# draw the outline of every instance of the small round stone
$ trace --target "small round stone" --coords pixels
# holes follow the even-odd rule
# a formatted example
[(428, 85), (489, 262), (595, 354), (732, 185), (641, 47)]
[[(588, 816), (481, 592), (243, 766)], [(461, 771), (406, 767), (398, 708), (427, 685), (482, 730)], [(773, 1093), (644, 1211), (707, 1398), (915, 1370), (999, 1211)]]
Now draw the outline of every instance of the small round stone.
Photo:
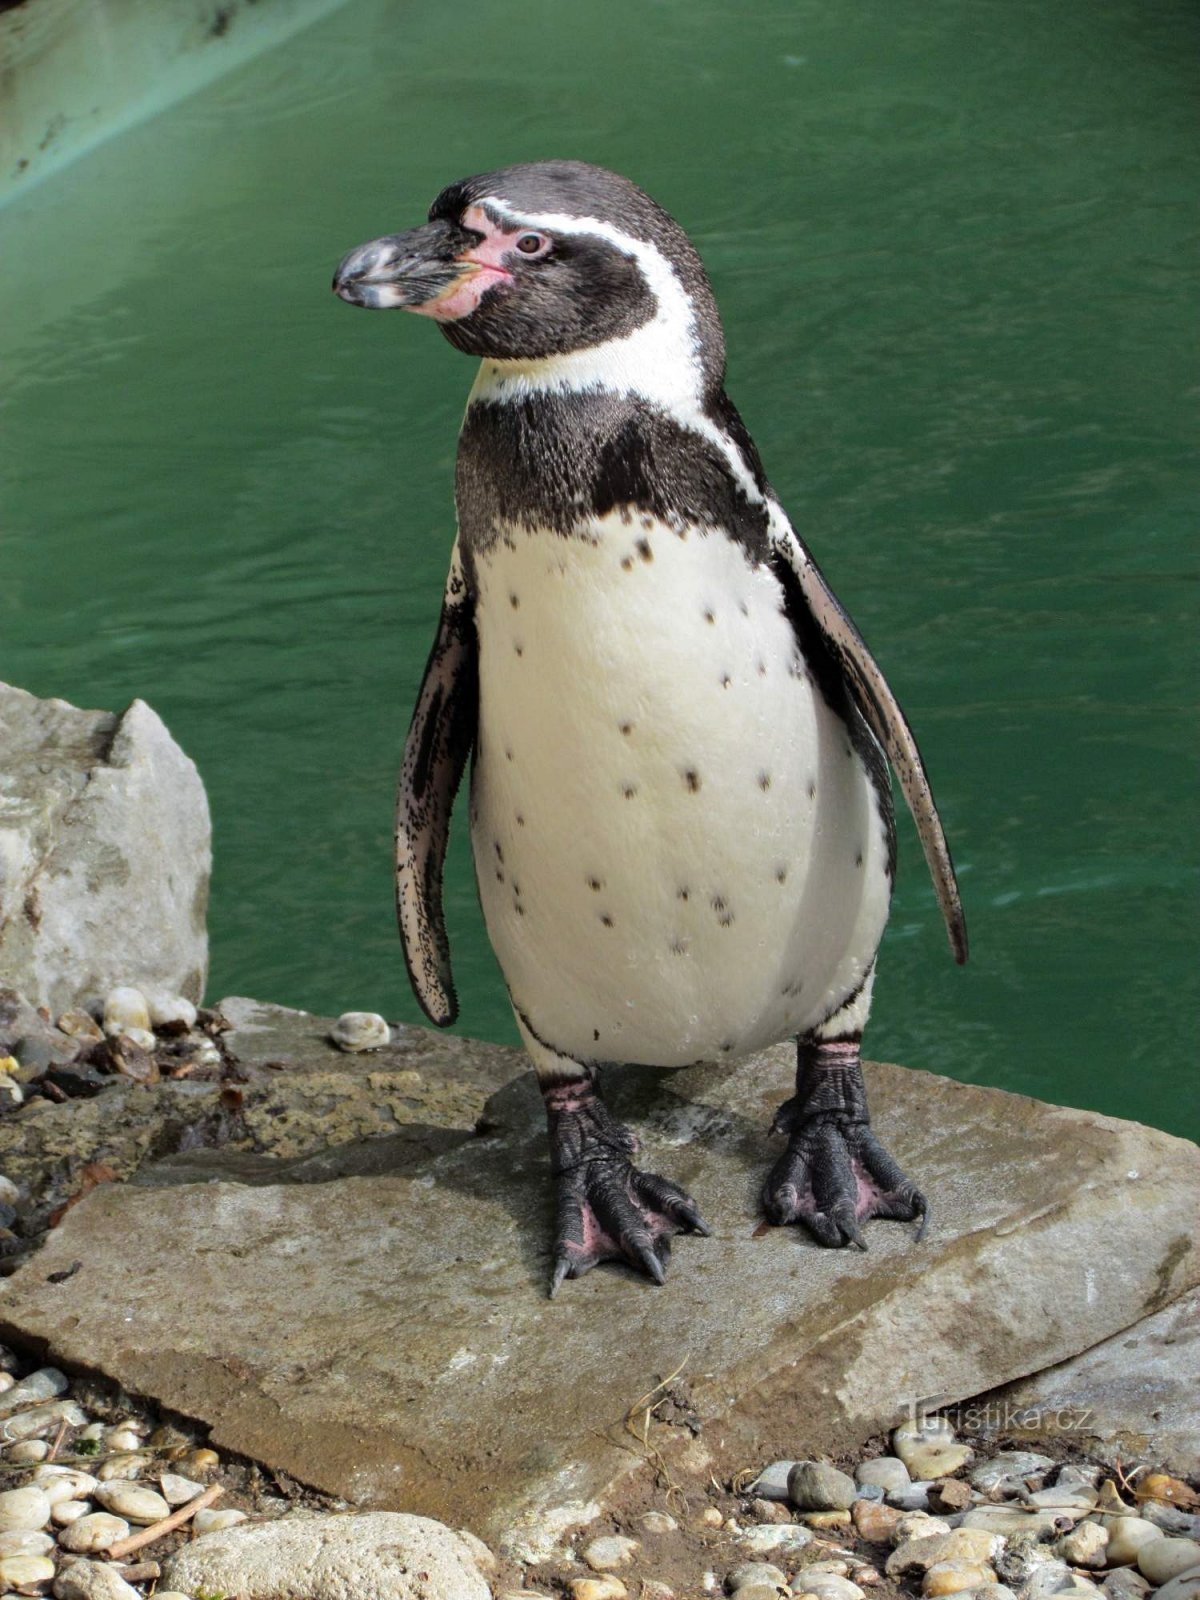
[(197, 1512), (192, 1520), (197, 1534), (202, 1534), (218, 1532), (236, 1525), (247, 1520), (247, 1513), (236, 1509), (227, 1509), (217, 1510), (206, 1508)]
[(1182, 1538), (1162, 1538), (1144, 1543), (1137, 1552), (1137, 1567), (1153, 1586), (1164, 1585), (1173, 1579), (1200, 1567), (1200, 1544), (1190, 1539)]
[(149, 1456), (139, 1452), (119, 1452), (107, 1458), (98, 1466), (96, 1475), (99, 1480), (104, 1481), (133, 1479), (138, 1477), (151, 1465)]
[(104, 1509), (135, 1524), (148, 1525), (166, 1518), (170, 1512), (170, 1507), (161, 1495), (141, 1484), (126, 1480), (115, 1479), (100, 1483), (94, 1495)]
[(219, 1465), (219, 1457), (217, 1453), (208, 1447), (198, 1447), (190, 1452), (181, 1459), (179, 1464), (185, 1471), (197, 1473), (211, 1471)]
[(830, 1511), (848, 1511), (856, 1497), (854, 1480), (828, 1463), (819, 1461), (799, 1461), (791, 1470), (788, 1481), (788, 1489), (791, 1500), (800, 1509), (819, 1512)]
[(57, 1023), (58, 1030), (70, 1037), (89, 1042), (96, 1042), (103, 1038), (103, 1031), (93, 1018), (85, 1011), (78, 1009), (69, 1009), (60, 1016)]
[(0, 1532), (11, 1530), (41, 1530), (50, 1522), (51, 1504), (45, 1492), (34, 1483), (0, 1493)]
[(628, 1591), (624, 1583), (614, 1576), (604, 1576), (574, 1579), (569, 1583), (568, 1590), (571, 1600), (626, 1600)]
[[(9, 1178), (0, 1173), (0, 1203), (14, 1207), (19, 1202), (20, 1196), (20, 1191), (17, 1185)], [(16, 1381), (11, 1373), (3, 1372), (0, 1377), (7, 1382), (0, 1382), (0, 1393), (11, 1387)]]
[(169, 1505), (173, 1508), (186, 1504), (203, 1492), (203, 1486), (193, 1480), (171, 1473), (163, 1473), (159, 1478), (160, 1490)]
[(1134, 1566), (1121, 1566), (1113, 1569), (1105, 1578), (1101, 1587), (1108, 1600), (1143, 1600), (1151, 1586)]
[(1138, 1552), (1143, 1545), (1162, 1538), (1162, 1532), (1156, 1525), (1141, 1517), (1129, 1516), (1114, 1518), (1108, 1527), (1109, 1538), (1106, 1553), (1107, 1564), (1111, 1566), (1131, 1565), (1137, 1562)]
[(1053, 1465), (1051, 1458), (1034, 1452), (1024, 1451), (1002, 1451), (990, 1459), (973, 1466), (967, 1478), (972, 1487), (986, 1494), (995, 1492), (1010, 1497), (1029, 1487), (1038, 1487)]
[(652, 1511), (645, 1514), (641, 1519), (640, 1524), (644, 1531), (651, 1534), (661, 1534), (668, 1533), (677, 1529), (679, 1523), (667, 1513)]
[(815, 1595), (818, 1600), (864, 1600), (864, 1591), (847, 1577), (828, 1571), (816, 1570), (807, 1566), (801, 1573), (805, 1592)]
[(43, 1555), (13, 1555), (0, 1558), (0, 1583), (6, 1587), (30, 1589), (50, 1581), (55, 1575), (56, 1568), (53, 1560)]
[(1200, 1569), (1182, 1574), (1174, 1578), (1155, 1592), (1153, 1600), (1200, 1600)]
[(723, 1514), (716, 1507), (708, 1506), (700, 1513), (698, 1520), (701, 1525), (714, 1528), (722, 1527), (724, 1520)]
[(23, 1465), (35, 1464), (44, 1461), (49, 1452), (49, 1444), (44, 1440), (33, 1439), (20, 1441), (8, 1447), (5, 1453), (5, 1458), (12, 1463)]
[(583, 1550), (582, 1559), (594, 1572), (609, 1572), (625, 1568), (632, 1564), (633, 1558), (639, 1548), (637, 1540), (613, 1534), (593, 1540)]
[(155, 1031), (172, 1032), (186, 1032), (194, 1028), (197, 1018), (197, 1008), (191, 1001), (180, 995), (172, 995), (157, 991), (151, 991), (146, 996), (150, 1025)]
[(771, 1563), (751, 1562), (742, 1564), (731, 1571), (727, 1579), (727, 1586), (731, 1594), (740, 1595), (759, 1587), (770, 1593), (777, 1593), (786, 1583), (786, 1576), (780, 1568)]
[(903, 1462), (897, 1457), (884, 1456), (860, 1462), (855, 1469), (855, 1478), (859, 1485), (872, 1485), (880, 1487), (885, 1491), (901, 1489), (910, 1484), (911, 1476)]
[(105, 1437), (105, 1443), (110, 1451), (133, 1452), (140, 1448), (142, 1441), (138, 1432), (126, 1425), (109, 1429)]
[(59, 1569), (55, 1582), (54, 1593), (57, 1600), (142, 1600), (139, 1591), (121, 1577), (115, 1566), (100, 1562), (78, 1559), (65, 1564)]
[(853, 1522), (860, 1535), (869, 1542), (879, 1544), (891, 1544), (902, 1513), (890, 1506), (864, 1499), (858, 1499), (852, 1509)]
[(1058, 1552), (1070, 1565), (1094, 1568), (1107, 1566), (1107, 1549), (1109, 1542), (1109, 1533), (1102, 1525), (1092, 1521), (1084, 1521), (1059, 1541), (1057, 1547)]
[(331, 1040), (341, 1051), (354, 1053), (379, 1049), (388, 1045), (391, 1038), (390, 1028), (384, 1018), (376, 1013), (360, 1012), (347, 1012), (339, 1016), (330, 1033)]
[(32, 1479), (45, 1493), (52, 1507), (62, 1501), (88, 1499), (97, 1489), (97, 1479), (89, 1473), (51, 1463), (45, 1463), (37, 1468)]
[(140, 990), (130, 986), (118, 986), (105, 995), (103, 1009), (103, 1031), (110, 1036), (129, 1033), (131, 1028), (149, 1032), (151, 1028), (150, 1014), (145, 996)]
[(930, 1480), (922, 1480), (905, 1485), (892, 1490), (885, 1491), (886, 1499), (889, 1505), (904, 1512), (927, 1511), (929, 1506), (929, 1492), (931, 1485)]
[(10, 1530), (0, 1534), (0, 1556), (21, 1555), (48, 1555), (55, 1547), (55, 1539), (48, 1533), (36, 1530)]
[(113, 1545), (128, 1537), (130, 1530), (128, 1520), (107, 1512), (92, 1512), (73, 1523), (60, 1534), (59, 1542), (63, 1549), (78, 1554), (104, 1553)]
[(927, 1569), (922, 1582), (922, 1594), (931, 1600), (941, 1596), (960, 1593), (984, 1587), (995, 1582), (996, 1574), (992, 1569), (964, 1560), (951, 1560), (936, 1563)]
[(942, 1519), (919, 1512), (911, 1512), (898, 1517), (893, 1536), (893, 1542), (897, 1548), (913, 1540), (929, 1538), (938, 1535), (947, 1535), (950, 1531), (950, 1525)]
[(60, 1527), (67, 1527), (91, 1512), (92, 1508), (90, 1501), (86, 1500), (65, 1499), (57, 1502), (52, 1506), (51, 1517), (53, 1524)]

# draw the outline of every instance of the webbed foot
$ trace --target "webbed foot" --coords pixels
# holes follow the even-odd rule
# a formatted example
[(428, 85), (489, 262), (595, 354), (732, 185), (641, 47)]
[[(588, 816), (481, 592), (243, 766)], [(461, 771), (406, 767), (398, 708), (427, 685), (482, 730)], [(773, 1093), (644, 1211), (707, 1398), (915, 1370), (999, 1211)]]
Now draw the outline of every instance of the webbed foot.
[(788, 1147), (768, 1175), (761, 1197), (767, 1219), (774, 1224), (801, 1222), (822, 1245), (838, 1248), (851, 1244), (867, 1249), (860, 1224), (870, 1219), (920, 1220), (919, 1239), (928, 1219), (928, 1202), (871, 1130), (859, 1057), (858, 1038), (833, 1041), (805, 1039), (799, 1045), (796, 1095), (779, 1107), (771, 1131), (788, 1135)]
[(553, 1168), (559, 1188), (555, 1259), (549, 1292), (552, 1299), (565, 1279), (579, 1277), (604, 1260), (624, 1261), (659, 1283), (664, 1283), (672, 1236), (684, 1230), (709, 1235), (709, 1229), (691, 1198), (674, 1182), (635, 1168), (630, 1159), (638, 1145), (633, 1133), (610, 1114), (586, 1077), (544, 1086)]

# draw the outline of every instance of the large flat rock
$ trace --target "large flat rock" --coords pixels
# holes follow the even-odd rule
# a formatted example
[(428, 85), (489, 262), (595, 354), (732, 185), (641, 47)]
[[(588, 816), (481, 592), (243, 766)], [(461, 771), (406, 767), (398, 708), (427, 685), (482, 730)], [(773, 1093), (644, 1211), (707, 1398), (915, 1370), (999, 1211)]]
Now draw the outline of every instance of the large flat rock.
[(622, 1424), (631, 1406), (682, 1364), (692, 1402), (648, 1434), (669, 1465), (723, 1473), (781, 1456), (850, 1447), (921, 1398), (963, 1399), (1070, 1357), (1171, 1303), (1200, 1280), (1192, 1234), (1200, 1188), (1200, 1151), (1187, 1142), (1143, 1127), (880, 1064), (868, 1069), (877, 1130), (932, 1197), (933, 1219), (923, 1243), (899, 1224), (871, 1224), (869, 1253), (821, 1251), (795, 1230), (759, 1230), (755, 1199), (771, 1150), (764, 1130), (791, 1085), (792, 1053), (783, 1047), (733, 1067), (611, 1074), (607, 1098), (643, 1137), (644, 1163), (684, 1183), (700, 1202), (715, 1236), (679, 1241), (665, 1288), (605, 1268), (545, 1299), (552, 1204), (540, 1101), (527, 1074), (493, 1096), (481, 1134), (441, 1149), (393, 1141), (387, 1170), (287, 1184), (258, 1169), (240, 1182), (198, 1181), (165, 1187), (107, 1186), (83, 1200), (2, 1293), (0, 1336), (38, 1342), (62, 1365), (102, 1370), (129, 1388), (211, 1424), (215, 1444), (246, 1453), (360, 1505), (432, 1514), (519, 1548), (522, 1530), (553, 1523), (552, 1509), (578, 1515), (645, 1461)]

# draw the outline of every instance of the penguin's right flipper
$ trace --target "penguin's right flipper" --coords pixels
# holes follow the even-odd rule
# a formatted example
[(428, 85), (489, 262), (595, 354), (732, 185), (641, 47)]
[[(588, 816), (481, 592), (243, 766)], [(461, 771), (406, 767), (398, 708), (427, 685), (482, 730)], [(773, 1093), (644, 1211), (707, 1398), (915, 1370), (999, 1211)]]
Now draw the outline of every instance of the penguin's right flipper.
[(807, 611), (836, 662), (854, 702), (894, 769), (919, 835), (955, 959), (961, 964), (967, 960), (967, 931), (953, 863), (915, 736), (883, 673), (855, 625), (805, 547), (793, 532), (788, 538), (778, 541), (775, 547), (800, 590)]
[(453, 1023), (458, 1011), (442, 905), (443, 868), (454, 799), (476, 738), (478, 707), (478, 662), (473, 600), (455, 546), (439, 623), (407, 736), (397, 794), (395, 833), (395, 857), (397, 914), (410, 981), (422, 1010), (438, 1027)]

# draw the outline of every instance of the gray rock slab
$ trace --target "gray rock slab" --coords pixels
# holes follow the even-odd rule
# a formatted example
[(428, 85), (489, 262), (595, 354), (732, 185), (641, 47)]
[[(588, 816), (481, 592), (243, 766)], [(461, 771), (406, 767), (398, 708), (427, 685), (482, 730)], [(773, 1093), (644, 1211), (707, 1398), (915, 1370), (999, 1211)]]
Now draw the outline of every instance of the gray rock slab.
[(122, 715), (78, 709), (61, 700), (43, 700), (0, 683), (0, 971), (5, 983), (56, 1014), (126, 981), (200, 999), (207, 970), (206, 915), (211, 864), (211, 834), (207, 798), (198, 772), (148, 704), (136, 699)]
[(903, 1225), (871, 1224), (869, 1253), (822, 1251), (797, 1230), (761, 1230), (756, 1199), (772, 1148), (764, 1130), (792, 1084), (792, 1053), (783, 1047), (732, 1066), (609, 1074), (607, 1098), (643, 1139), (643, 1163), (685, 1184), (701, 1204), (715, 1236), (679, 1240), (665, 1287), (604, 1267), (546, 1300), (553, 1204), (540, 1101), (528, 1073), (492, 1097), (481, 1134), (400, 1171), (292, 1186), (209, 1181), (159, 1189), (106, 1185), (75, 1206), (38, 1255), (7, 1282), (0, 1305), (0, 1337), (36, 1343), (61, 1366), (103, 1370), (131, 1390), (211, 1424), (213, 1443), (269, 1463), (364, 1508), (399, 1508), (467, 1526), (518, 1551), (530, 1536), (587, 1519), (627, 1473), (649, 1470), (624, 1425), (629, 1410), (681, 1365), (692, 1409), (650, 1429), (649, 1440), (675, 1472), (731, 1472), (777, 1458), (847, 1451), (930, 1394), (959, 1400), (1069, 1357), (1166, 1306), (1200, 1281), (1190, 1234), (1200, 1187), (1200, 1153), (1190, 1143), (1143, 1127), (881, 1064), (867, 1067), (877, 1130), (932, 1198), (932, 1222), (922, 1244)]
[(972, 1424), (984, 1433), (1040, 1437), (1069, 1436), (1106, 1461), (1148, 1460), (1170, 1472), (1191, 1476), (1200, 1472), (1200, 1292), (1193, 1292), (1072, 1359), (980, 1398), (969, 1408)]

